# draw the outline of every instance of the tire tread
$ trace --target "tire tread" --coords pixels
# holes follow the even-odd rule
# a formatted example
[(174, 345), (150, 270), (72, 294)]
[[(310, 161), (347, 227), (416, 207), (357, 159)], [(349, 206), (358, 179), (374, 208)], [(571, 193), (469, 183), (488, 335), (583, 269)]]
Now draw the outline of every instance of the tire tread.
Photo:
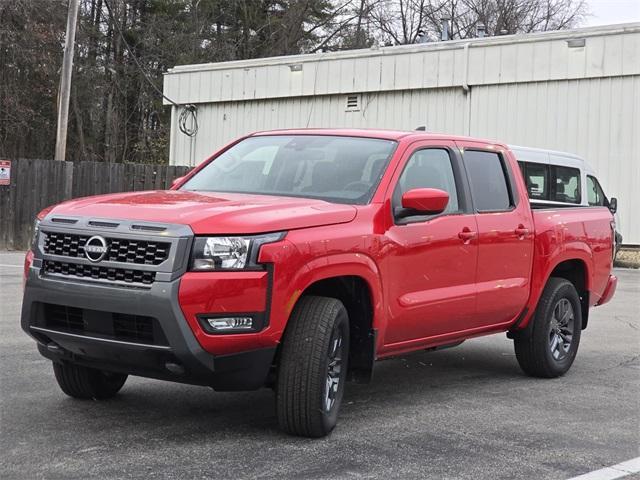
[(322, 377), (316, 373), (324, 366), (326, 349), (330, 338), (334, 323), (343, 306), (339, 300), (333, 298), (308, 295), (300, 298), (293, 311), (283, 338), (281, 357), (278, 373), (277, 388), (277, 414), (280, 427), (287, 432), (298, 436), (319, 437), (329, 433), (323, 423), (321, 397), (318, 392), (323, 390)]
[(113, 397), (123, 386), (127, 377), (126, 375), (116, 375), (112, 381), (108, 381), (100, 371), (86, 367), (72, 364), (67, 362), (63, 363), (53, 362), (54, 375), (61, 390), (68, 396), (79, 399), (105, 399)]

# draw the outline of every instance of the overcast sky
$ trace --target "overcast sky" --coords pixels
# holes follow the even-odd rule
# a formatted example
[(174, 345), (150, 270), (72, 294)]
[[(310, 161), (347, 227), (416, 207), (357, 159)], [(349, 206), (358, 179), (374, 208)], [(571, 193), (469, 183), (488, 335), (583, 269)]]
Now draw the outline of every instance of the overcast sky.
[(584, 26), (592, 26), (619, 23), (636, 22), (640, 22), (640, 0), (587, 0), (592, 15), (586, 19)]

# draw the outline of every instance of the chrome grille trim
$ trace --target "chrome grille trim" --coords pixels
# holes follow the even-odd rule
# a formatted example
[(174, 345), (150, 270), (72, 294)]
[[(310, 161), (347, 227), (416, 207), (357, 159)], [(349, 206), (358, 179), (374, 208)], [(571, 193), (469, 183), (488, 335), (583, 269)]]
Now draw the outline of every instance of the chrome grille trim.
[(41, 333), (54, 336), (72, 338), (95, 342), (96, 343), (103, 343), (120, 345), (145, 349), (153, 349), (167, 351), (171, 350), (170, 346), (147, 344), (125, 341), (110, 339), (105, 338), (71, 333), (34, 326), (29, 326), (30, 330)]

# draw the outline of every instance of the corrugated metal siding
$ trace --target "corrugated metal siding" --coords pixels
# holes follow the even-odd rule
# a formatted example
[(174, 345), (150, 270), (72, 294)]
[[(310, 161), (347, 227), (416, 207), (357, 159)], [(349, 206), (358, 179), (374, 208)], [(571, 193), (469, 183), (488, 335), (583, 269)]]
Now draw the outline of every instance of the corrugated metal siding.
[(471, 99), (471, 135), (495, 139), (512, 144), (551, 149), (575, 153), (586, 159), (596, 171), (607, 195), (619, 197), (619, 216), (625, 243), (640, 244), (640, 223), (638, 217), (640, 200), (640, 75), (599, 79), (571, 80), (495, 86), (474, 87)]
[[(165, 76), (164, 93), (179, 104), (254, 100), (258, 99), (415, 89), (444, 88), (465, 84), (480, 85), (640, 74), (640, 24), (630, 24), (625, 26), (601, 27), (571, 31), (456, 41), (321, 54), (281, 57), (173, 68)], [(569, 48), (566, 41), (572, 38), (585, 38), (585, 47)], [(303, 71), (293, 73), (288, 66), (293, 63), (302, 63)]]
[(214, 103), (201, 105), (198, 110), (199, 130), (195, 140), (177, 132), (171, 144), (171, 164), (195, 165), (207, 157), (216, 149), (239, 136), (256, 131), (281, 128), (318, 127), (369, 127), (411, 130), (423, 124), (431, 131), (465, 134), (466, 99), (462, 89), (449, 88), (433, 90), (411, 90), (374, 94), (364, 94), (360, 96), (360, 111), (346, 112), (346, 95), (336, 95), (317, 97), (300, 97), (285, 99)]

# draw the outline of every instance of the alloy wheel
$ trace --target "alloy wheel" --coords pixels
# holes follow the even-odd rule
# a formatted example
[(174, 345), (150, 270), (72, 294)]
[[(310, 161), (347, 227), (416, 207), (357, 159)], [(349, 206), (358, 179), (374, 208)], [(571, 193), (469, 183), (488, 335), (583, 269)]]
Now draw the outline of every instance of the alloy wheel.
[(570, 301), (566, 298), (561, 298), (554, 307), (552, 318), (550, 323), (549, 342), (549, 348), (552, 356), (556, 361), (560, 361), (567, 357), (570, 349), (575, 327), (575, 316), (573, 307)]
[(340, 386), (342, 369), (343, 345), (343, 339), (341, 329), (336, 325), (333, 331), (328, 352), (328, 360), (324, 404), (325, 410), (328, 414), (335, 404), (338, 394)]

